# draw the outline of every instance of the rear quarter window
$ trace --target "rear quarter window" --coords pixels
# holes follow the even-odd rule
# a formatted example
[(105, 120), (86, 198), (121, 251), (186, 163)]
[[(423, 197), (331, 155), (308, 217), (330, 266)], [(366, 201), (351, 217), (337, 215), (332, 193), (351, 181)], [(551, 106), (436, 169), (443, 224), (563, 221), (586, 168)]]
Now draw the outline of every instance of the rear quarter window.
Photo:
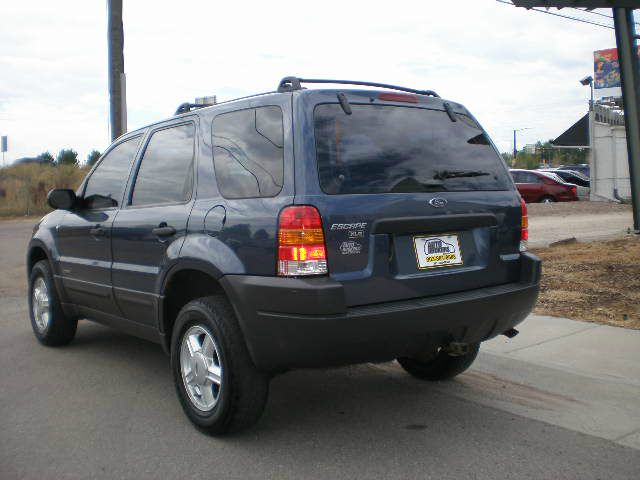
[(314, 122), (318, 172), (322, 190), (329, 194), (351, 194), (450, 191), (509, 190), (511, 182), (499, 156), (491, 145), (483, 130), (469, 116), (457, 115), (457, 122), (452, 122), (446, 112), (421, 108), (380, 105), (352, 105), (352, 114), (347, 116), (338, 104), (319, 104), (314, 109)]
[(217, 184), (222, 195), (226, 198), (241, 198), (274, 197), (281, 191), (283, 183), (284, 160), (283, 147), (284, 138), (282, 109), (276, 106), (257, 107), (221, 114), (214, 118), (212, 132), (214, 166)]

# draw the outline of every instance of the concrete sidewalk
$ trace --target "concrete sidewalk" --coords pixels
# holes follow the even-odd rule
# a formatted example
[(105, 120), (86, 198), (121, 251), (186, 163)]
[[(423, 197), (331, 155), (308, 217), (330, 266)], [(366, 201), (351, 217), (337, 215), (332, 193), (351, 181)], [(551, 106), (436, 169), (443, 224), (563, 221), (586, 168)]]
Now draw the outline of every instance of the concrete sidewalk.
[(494, 355), (507, 357), (591, 377), (595, 379), (634, 385), (640, 387), (640, 330), (633, 330), (548, 316), (530, 315), (526, 321), (518, 327), (521, 334), (511, 340), (501, 336), (483, 344), (483, 351)]
[[(578, 431), (608, 439), (640, 450), (640, 331), (546, 316), (531, 315), (520, 327), (521, 334), (512, 340), (500, 337), (486, 343), (483, 350), (484, 354), (479, 363), (479, 369), (488, 374), (499, 371), (502, 378), (532, 386), (557, 396), (540, 402), (540, 408), (528, 408), (528, 416)], [(512, 367), (505, 369), (503, 361), (497, 361), (506, 359), (513, 361)]]
[[(451, 394), (508, 412), (616, 442), (640, 450), (640, 331), (619, 328), (546, 316), (531, 315), (519, 328), (521, 334), (510, 340), (505, 337), (499, 337), (483, 344), (480, 354), (471, 369), (453, 382), (442, 382), (435, 387)], [(382, 367), (399, 379), (406, 378), (396, 364), (387, 364)]]

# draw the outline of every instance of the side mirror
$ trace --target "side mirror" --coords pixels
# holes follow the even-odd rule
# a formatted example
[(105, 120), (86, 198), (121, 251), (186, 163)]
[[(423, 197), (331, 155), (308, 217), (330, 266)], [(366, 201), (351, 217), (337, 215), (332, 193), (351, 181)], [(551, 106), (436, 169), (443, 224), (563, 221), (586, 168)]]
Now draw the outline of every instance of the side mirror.
[(54, 189), (48, 192), (47, 199), (47, 203), (54, 209), (70, 210), (76, 206), (77, 202), (77, 198), (75, 192), (70, 189)]

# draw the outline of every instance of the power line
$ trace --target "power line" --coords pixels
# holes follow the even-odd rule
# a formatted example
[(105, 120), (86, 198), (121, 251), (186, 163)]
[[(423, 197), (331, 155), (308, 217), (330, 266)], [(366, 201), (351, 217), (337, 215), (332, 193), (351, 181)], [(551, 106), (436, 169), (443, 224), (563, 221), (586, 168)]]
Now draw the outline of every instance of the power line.
[[(591, 10), (584, 10), (579, 8), (573, 7), (568, 7), (568, 8), (582, 12), (587, 13), (588, 13), (606, 18), (613, 20), (613, 16)], [(640, 22), (633, 22), (637, 25), (640, 26)]]
[[(608, 25), (596, 22), (589, 20), (562, 14), (557, 13), (536, 8), (531, 8), (527, 10), (529, 10), (550, 15), (560, 17), (566, 19), (601, 27), (609, 29), (615, 30), (613, 26)], [(515, 6), (510, 1), (502, 0), (496, 0), (497, 2), (502, 3), (509, 5)]]

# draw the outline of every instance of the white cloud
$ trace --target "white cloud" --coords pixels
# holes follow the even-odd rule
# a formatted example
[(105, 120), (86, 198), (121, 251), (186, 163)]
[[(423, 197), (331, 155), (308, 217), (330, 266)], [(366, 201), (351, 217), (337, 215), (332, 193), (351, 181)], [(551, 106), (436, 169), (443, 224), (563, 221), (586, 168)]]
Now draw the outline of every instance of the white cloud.
[[(465, 104), (479, 119), (502, 150), (510, 150), (513, 128), (531, 127), (518, 136), (522, 144), (556, 137), (586, 111), (589, 92), (577, 82), (592, 71), (592, 51), (615, 46), (614, 31), (568, 21), (500, 4), (492, 0), (445, 2), (323, 2), (280, 5), (272, 2), (213, 2), (209, 1), (171, 2), (125, 0), (124, 17), (129, 128), (135, 128), (170, 115), (179, 103), (201, 95), (216, 94), (221, 99), (273, 89), (283, 75), (361, 79), (436, 89), (441, 95)], [(76, 1), (12, 3), (4, 9), (0, 39), (0, 133), (10, 135), (10, 159), (73, 146), (84, 158), (92, 148), (104, 149), (109, 144), (105, 2)]]

